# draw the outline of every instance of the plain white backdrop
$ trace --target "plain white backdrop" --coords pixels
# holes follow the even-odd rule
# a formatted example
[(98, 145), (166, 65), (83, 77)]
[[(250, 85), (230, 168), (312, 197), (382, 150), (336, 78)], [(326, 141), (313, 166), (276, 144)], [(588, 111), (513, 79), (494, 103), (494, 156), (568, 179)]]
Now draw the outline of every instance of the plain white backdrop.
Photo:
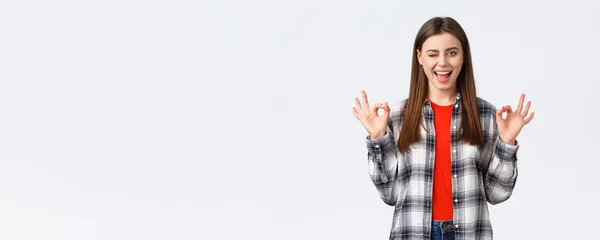
[(367, 166), (366, 131), (352, 114), (353, 98), (366, 89), (371, 103), (398, 101), (407, 97), (414, 36), (422, 24), (433, 16), (452, 16), (464, 27), (471, 44), (478, 95), (498, 106), (517, 103), (520, 93), (526, 93), (536, 115), (519, 136), (519, 177), (512, 198), (490, 209), (496, 239), (581, 239), (597, 233), (600, 126), (597, 117), (600, 60), (600, 6), (590, 1), (505, 1), (494, 3), (475, 1), (239, 1), (149, 1), (131, 0), (85, 1), (61, 0), (53, 1), (1, 0), (0, 5), (0, 239), (74, 239), (387, 239), (394, 209), (383, 203), (369, 178)]

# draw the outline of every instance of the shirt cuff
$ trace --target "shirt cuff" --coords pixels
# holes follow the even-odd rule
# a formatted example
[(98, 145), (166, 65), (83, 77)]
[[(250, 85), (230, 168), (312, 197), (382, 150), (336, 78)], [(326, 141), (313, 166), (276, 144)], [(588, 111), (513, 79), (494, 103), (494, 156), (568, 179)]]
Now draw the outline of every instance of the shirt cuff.
[(393, 141), (391, 139), (392, 133), (388, 132), (386, 132), (386, 134), (382, 137), (381, 137), (376, 140), (371, 140), (369, 135), (366, 138), (366, 142), (368, 150), (372, 152), (376, 151), (380, 151), (383, 149), (387, 149), (393, 145)]
[(499, 135), (496, 140), (496, 154), (501, 158), (499, 159), (505, 160), (516, 161), (517, 159), (517, 154), (519, 146), (518, 140), (515, 139), (515, 144), (513, 145), (506, 143), (500, 139)]

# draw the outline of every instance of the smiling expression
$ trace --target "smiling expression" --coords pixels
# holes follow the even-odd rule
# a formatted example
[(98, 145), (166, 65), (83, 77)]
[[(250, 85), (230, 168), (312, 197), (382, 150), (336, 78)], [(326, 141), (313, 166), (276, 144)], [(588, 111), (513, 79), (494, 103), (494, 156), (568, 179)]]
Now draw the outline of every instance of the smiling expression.
[(457, 78), (461, 70), (463, 63), (463, 51), (460, 42), (456, 37), (449, 33), (444, 32), (430, 37), (422, 44), (422, 51), (417, 50), (418, 59), (428, 80), (429, 89), (435, 88), (441, 91), (455, 91)]

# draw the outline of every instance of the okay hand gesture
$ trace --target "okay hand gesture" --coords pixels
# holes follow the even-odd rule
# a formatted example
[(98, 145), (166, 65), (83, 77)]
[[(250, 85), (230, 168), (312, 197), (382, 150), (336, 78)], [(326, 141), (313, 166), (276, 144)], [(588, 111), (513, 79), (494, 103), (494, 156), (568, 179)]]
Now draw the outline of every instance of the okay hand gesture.
[[(390, 113), (390, 109), (387, 102), (374, 104), (372, 109), (369, 105), (366, 93), (363, 89), (361, 92), (363, 100), (362, 103), (355, 97), (356, 106), (352, 108), (353, 112), (356, 117), (363, 125), (369, 134), (371, 140), (375, 140), (382, 137), (386, 134), (387, 125)], [(378, 111), (382, 107), (384, 111), (382, 115), (378, 115)]]
[[(525, 125), (531, 121), (534, 115), (533, 111), (528, 117), (528, 113), (531, 103), (529, 100), (523, 110), (523, 105), (525, 94), (521, 94), (521, 96), (516, 110), (513, 113), (511, 106), (507, 105), (498, 110), (496, 114), (496, 120), (500, 137), (500, 139), (506, 143), (510, 144), (514, 144), (517, 136)], [(507, 112), (507, 115), (505, 119), (502, 118), (503, 112)]]

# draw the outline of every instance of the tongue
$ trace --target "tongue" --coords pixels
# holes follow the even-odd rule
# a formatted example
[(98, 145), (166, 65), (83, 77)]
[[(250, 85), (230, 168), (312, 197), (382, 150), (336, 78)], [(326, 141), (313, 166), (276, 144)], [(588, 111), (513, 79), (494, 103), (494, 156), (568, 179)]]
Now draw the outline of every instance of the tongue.
[(436, 74), (439, 81), (446, 81), (449, 79), (449, 75), (451, 74)]

